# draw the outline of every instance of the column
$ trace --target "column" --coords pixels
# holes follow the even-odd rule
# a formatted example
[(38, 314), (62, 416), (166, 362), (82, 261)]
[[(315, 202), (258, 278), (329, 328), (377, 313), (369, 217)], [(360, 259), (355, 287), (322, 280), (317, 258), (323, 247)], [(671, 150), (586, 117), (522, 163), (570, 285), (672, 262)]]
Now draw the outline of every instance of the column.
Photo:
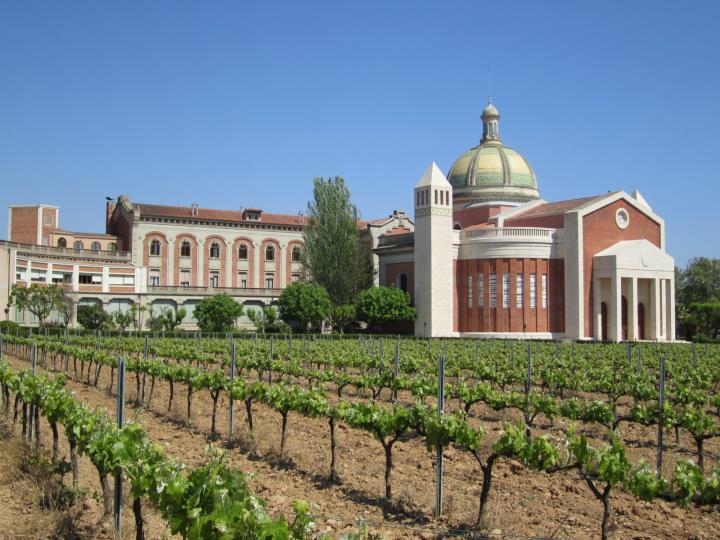
[(166, 284), (169, 286), (177, 286), (180, 284), (175, 282), (174, 277), (174, 266), (175, 260), (174, 256), (175, 252), (175, 237), (169, 237), (168, 239), (165, 256), (166, 264)]
[(285, 275), (284, 267), (286, 263), (285, 256), (286, 258), (286, 243), (282, 242), (283, 243), (279, 242), (279, 259), (276, 259), (276, 275), (275, 288), (285, 288), (284, 273)]
[(260, 264), (261, 258), (260, 249), (260, 245), (257, 241), (253, 241), (252, 245), (249, 247), (253, 250), (254, 258), (254, 262), (251, 276), (249, 276), (250, 281), (249, 288), (259, 288), (264, 287), (264, 283), (261, 285), (260, 279), (264, 279), (264, 276), (260, 276)]
[(32, 282), (31, 278), (32, 270), (32, 261), (28, 259), (26, 267), (26, 272), (25, 279), (26, 287), (30, 287)]
[(72, 291), (76, 293), (79, 289), (79, 265), (75, 264), (74, 266), (73, 264), (72, 279)]
[[(595, 340), (599, 342), (602, 338), (602, 323), (601, 314), (602, 292), (602, 284), (600, 278), (593, 278), (593, 287), (592, 291), (593, 295), (593, 324)], [(536, 284), (536, 290), (539, 290), (538, 284)], [(541, 273), (537, 273), (536, 276), (541, 275)]]
[(638, 284), (637, 277), (630, 277), (630, 282), (628, 304), (628, 340), (635, 341), (639, 339), (638, 326)]
[(666, 340), (666, 319), (665, 315), (666, 303), (666, 280), (663, 279), (659, 279), (659, 290), (660, 298), (658, 315), (659, 313), (659, 332), (658, 339), (662, 340)]
[(665, 305), (666, 309), (666, 315), (665, 319), (666, 323), (666, 328), (665, 337), (667, 341), (675, 341), (675, 294), (674, 279), (667, 279), (666, 294), (667, 297)]
[(208, 286), (205, 280), (205, 260), (204, 243), (204, 239), (198, 239), (197, 252), (197, 273), (196, 277), (197, 283), (197, 287), (201, 287)]
[(650, 281), (650, 307), (649, 311), (650, 321), (650, 338), (656, 340), (660, 340), (660, 288), (659, 279), (655, 278)]
[(231, 258), (236, 256), (236, 253), (233, 252), (233, 247), (232, 242), (225, 238), (225, 252), (224, 267), (222, 273), (224, 276), (224, 287), (232, 287), (233, 279), (232, 261), (234, 260)]
[(622, 294), (622, 279), (619, 273), (615, 272), (611, 279), (611, 292), (610, 309), (608, 325), (608, 340), (619, 342), (622, 338), (622, 315), (621, 311), (622, 307), (622, 302), (621, 298)]
[(47, 285), (51, 285), (53, 282), (52, 283), (53, 264), (48, 262), (46, 272), (46, 277), (45, 281)]
[(102, 292), (105, 293), (109, 292), (109, 267), (107, 266), (103, 266), (102, 269)]

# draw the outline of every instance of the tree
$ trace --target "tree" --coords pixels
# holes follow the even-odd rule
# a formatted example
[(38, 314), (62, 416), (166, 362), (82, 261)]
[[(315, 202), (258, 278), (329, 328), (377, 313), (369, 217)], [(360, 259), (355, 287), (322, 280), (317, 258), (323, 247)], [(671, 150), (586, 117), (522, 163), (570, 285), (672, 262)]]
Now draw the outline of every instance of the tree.
[(342, 334), (355, 319), (356, 315), (356, 309), (354, 304), (345, 304), (343, 305), (335, 305), (332, 307), (330, 317), (333, 328)]
[(165, 319), (163, 311), (157, 311), (157, 313), (153, 307), (151, 307), (148, 313), (146, 323), (149, 330), (153, 332), (158, 332), (164, 330), (165, 326)]
[(318, 325), (330, 314), (331, 304), (327, 291), (320, 284), (299, 282), (292, 284), (283, 290), (278, 301), (281, 317), (285, 322), (294, 324), (303, 331), (307, 330), (308, 325)]
[(371, 287), (360, 294), (357, 311), (359, 319), (368, 323), (368, 325), (386, 327), (390, 325), (405, 321), (411, 321), (415, 319), (416, 313), (415, 308), (411, 306), (410, 294), (402, 290), (394, 287)]
[(303, 234), (305, 248), (301, 259), (309, 272), (312, 280), (325, 288), (333, 305), (354, 304), (360, 291), (372, 284), (372, 263), (367, 245), (361, 242), (358, 226), (359, 215), (357, 209), (350, 201), (350, 194), (343, 178), (314, 178), (314, 200), (308, 203), (308, 219)]
[(236, 319), (243, 315), (243, 307), (225, 293), (207, 297), (198, 303), (194, 311), (194, 318), (198, 321), (198, 325), (203, 332), (226, 332), (232, 330), (235, 324)]
[(712, 323), (701, 321), (703, 310), (691, 314), (691, 304), (696, 303), (715, 303), (720, 302), (720, 259), (711, 259), (704, 257), (700, 257), (691, 260), (684, 270), (676, 268), (676, 314), (680, 331), (683, 336), (691, 338), (698, 326), (703, 327)]
[(714, 339), (720, 335), (720, 302), (706, 303), (695, 302), (690, 304), (688, 308), (686, 317), (684, 321), (687, 337), (694, 339), (700, 337)]
[(111, 320), (111, 316), (103, 309), (102, 305), (96, 303), (88, 305), (79, 305), (77, 309), (77, 320), (80, 325), (89, 330), (101, 330), (107, 327)]
[(164, 328), (169, 331), (173, 331), (178, 325), (180, 325), (187, 314), (187, 310), (184, 308), (177, 308), (172, 309), (164, 309), (162, 315), (163, 313), (163, 319)]
[(129, 310), (124, 312), (120, 311), (115, 312), (112, 317), (115, 324), (122, 334), (133, 322), (133, 314)]
[(144, 323), (144, 317), (147, 307), (143, 306), (136, 302), (130, 307), (130, 312), (132, 315), (132, 322), (134, 327), (136, 331), (142, 330)]
[(257, 329), (262, 331), (264, 333), (275, 325), (278, 316), (277, 309), (272, 306), (267, 306), (260, 309), (253, 309), (251, 308), (247, 310), (247, 316)]
[(55, 310), (62, 311), (65, 301), (65, 291), (55, 284), (44, 287), (34, 284), (27, 288), (15, 287), (10, 295), (9, 304), (15, 304), (20, 310), (27, 310), (38, 318), (39, 326), (42, 327), (45, 320)]

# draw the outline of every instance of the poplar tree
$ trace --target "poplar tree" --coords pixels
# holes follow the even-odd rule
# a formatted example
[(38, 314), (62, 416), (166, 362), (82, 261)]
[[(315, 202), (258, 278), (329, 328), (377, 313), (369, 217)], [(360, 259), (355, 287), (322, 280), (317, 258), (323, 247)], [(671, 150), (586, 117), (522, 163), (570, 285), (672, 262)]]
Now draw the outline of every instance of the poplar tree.
[(354, 304), (360, 292), (372, 284), (372, 264), (368, 247), (361, 239), (358, 224), (359, 214), (357, 208), (350, 201), (350, 193), (342, 177), (326, 178), (314, 178), (313, 200), (308, 203), (307, 220), (303, 234), (305, 246), (303, 260), (311, 279), (325, 288), (334, 305)]

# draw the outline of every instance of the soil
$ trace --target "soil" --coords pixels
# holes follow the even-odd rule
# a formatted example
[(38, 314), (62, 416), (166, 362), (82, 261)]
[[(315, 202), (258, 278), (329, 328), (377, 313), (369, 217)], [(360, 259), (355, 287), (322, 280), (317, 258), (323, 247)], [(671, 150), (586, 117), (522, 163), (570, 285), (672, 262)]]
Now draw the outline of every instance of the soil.
[[(384, 500), (384, 455), (380, 443), (364, 432), (338, 425), (338, 469), (342, 484), (327, 483), (330, 454), (329, 428), (326, 420), (305, 418), (290, 412), (285, 455), (280, 457), (280, 414), (261, 404), (253, 404), (254, 434), (248, 436), (243, 403), (235, 403), (234, 440), (227, 441), (228, 403), (224, 394), (218, 402), (217, 425), (222, 437), (212, 444), (228, 447), (228, 463), (250, 475), (252, 489), (265, 500), (272, 516), (291, 515), (292, 500), (301, 499), (311, 502), (311, 512), (317, 516), (317, 531), (334, 538), (345, 532), (357, 532), (361, 521), (387, 539), (436, 538), (472, 535), (477, 512), (482, 475), (473, 456), (453, 448), (445, 452), (444, 508), (442, 518), (433, 519), (435, 484), (434, 457), (418, 438), (398, 442), (393, 449), (393, 505)], [(574, 470), (550, 474), (530, 471), (510, 459), (496, 462), (482, 538), (599, 538), (603, 507)], [(157, 379), (150, 404), (147, 408), (150, 382), (148, 377), (145, 407), (135, 407), (135, 374), (129, 374), (126, 383), (126, 418), (137, 421), (147, 430), (152, 440), (166, 446), (168, 454), (193, 467), (206, 461), (206, 448), (209, 441), (212, 402), (207, 391), (194, 391), (192, 425), (186, 422), (186, 386), (175, 384), (173, 407), (167, 412), (169, 385)], [(655, 539), (707, 539), (720, 537), (720, 513), (716, 507), (685, 508), (663, 501), (644, 502), (618, 489), (612, 495), (611, 538)], [(642, 459), (655, 463), (656, 428), (624, 423), (619, 429), (632, 463)], [(104, 367), (97, 388), (69, 380), (67, 385), (84, 402), (114, 414), (115, 398), (105, 390), (110, 382), (110, 371)], [(488, 448), (498, 437), (504, 421), (520, 419), (520, 414), (496, 413), (479, 404), (472, 408), (473, 422), (487, 430), (486, 444)], [(694, 459), (696, 446), (688, 433), (681, 429), (677, 444), (673, 433), (666, 434), (665, 467), (670, 472), (676, 459)], [(709, 471), (720, 462), (720, 439), (706, 441), (705, 469)], [(147, 538), (160, 538), (165, 530), (158, 516), (144, 509), (151, 528)], [(80, 484), (99, 492), (99, 481), (88, 463)], [(533, 434), (552, 433), (565, 425), (558, 419), (554, 427), (542, 419)], [(600, 426), (582, 426), (596, 444), (602, 441), (606, 431)], [(9, 358), (16, 367), (27, 367), (27, 361)], [(344, 397), (354, 398), (352, 392), (346, 390)]]

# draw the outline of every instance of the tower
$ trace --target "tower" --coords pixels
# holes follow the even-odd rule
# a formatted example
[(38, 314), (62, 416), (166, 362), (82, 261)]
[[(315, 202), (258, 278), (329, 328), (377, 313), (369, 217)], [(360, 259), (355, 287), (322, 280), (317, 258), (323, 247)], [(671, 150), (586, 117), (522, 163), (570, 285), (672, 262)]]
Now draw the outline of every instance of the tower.
[(417, 315), (415, 323), (415, 335), (429, 337), (451, 336), (453, 332), (453, 235), (452, 224), (453, 198), (452, 187), (434, 161), (424, 173), (415, 187), (415, 223), (414, 246), (415, 296)]

